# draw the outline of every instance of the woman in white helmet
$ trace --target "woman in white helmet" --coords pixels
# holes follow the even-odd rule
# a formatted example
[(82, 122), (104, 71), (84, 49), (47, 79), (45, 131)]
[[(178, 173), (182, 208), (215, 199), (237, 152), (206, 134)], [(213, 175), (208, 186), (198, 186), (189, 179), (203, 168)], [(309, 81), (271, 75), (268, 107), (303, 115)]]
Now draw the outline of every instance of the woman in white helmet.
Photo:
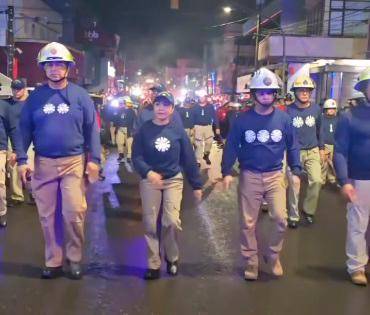
[(369, 243), (365, 236), (369, 226), (370, 207), (370, 113), (370, 67), (360, 74), (359, 79), (354, 88), (363, 93), (367, 101), (351, 109), (340, 117), (335, 135), (334, 161), (337, 178), (341, 186), (342, 193), (348, 201), (347, 208), (347, 236), (346, 240), (347, 270), (353, 283), (359, 285), (367, 285), (367, 279), (365, 273), (365, 268), (368, 262), (368, 247)]
[[(245, 261), (245, 267), (244, 276), (246, 280), (257, 280), (259, 269), (263, 264), (271, 274), (278, 277), (283, 275), (283, 270), (280, 261), (280, 252), (282, 248), (287, 223), (286, 212), (286, 190), (283, 169), (284, 152), (287, 152), (288, 163), (298, 182), (300, 171), (299, 150), (294, 130), (289, 117), (285, 112), (274, 108), (278, 90), (280, 89), (277, 78), (274, 73), (265, 68), (261, 68), (253, 76), (250, 85), (255, 104), (254, 108), (238, 117), (235, 121), (229, 133), (223, 154), (222, 163), (222, 169), (224, 188), (228, 189), (232, 180), (231, 172), (237, 158), (240, 166), (239, 188), (238, 192), (239, 208), (241, 215), (241, 253)], [(255, 231), (261, 205), (263, 198), (268, 202), (271, 216), (274, 221), (274, 226), (270, 232), (268, 243), (266, 247), (257, 243)], [(262, 254), (263, 262), (259, 261), (258, 248), (267, 248)]]
[[(31, 94), (22, 110), (20, 121), (20, 129), (25, 151), (33, 143), (35, 151), (35, 159), (34, 172), (32, 178), (32, 189), (37, 206), (45, 242), (45, 265), (40, 276), (46, 280), (62, 275), (63, 252), (65, 252), (69, 276), (73, 279), (78, 279), (82, 277), (81, 265), (84, 236), (84, 223), (86, 211), (85, 188), (85, 171), (90, 182), (98, 180), (101, 148), (94, 104), (86, 91), (80, 87), (68, 81), (67, 77), (70, 69), (74, 64), (73, 56), (63, 44), (53, 42), (43, 47), (38, 55), (37, 62), (44, 71), (48, 83), (39, 87)], [(64, 228), (64, 249), (56, 240), (55, 227), (55, 216), (59, 194), (61, 198)], [(21, 151), (18, 155), (19, 170), (24, 182), (29, 171), (26, 153)]]
[(325, 154), (324, 159), (321, 160), (322, 165), (322, 182), (324, 186), (327, 183), (331, 184), (336, 186), (336, 177), (333, 163), (334, 145), (334, 136), (338, 120), (338, 113), (337, 102), (333, 99), (327, 99), (324, 103), (323, 107), (322, 128), (322, 132), (325, 148)]

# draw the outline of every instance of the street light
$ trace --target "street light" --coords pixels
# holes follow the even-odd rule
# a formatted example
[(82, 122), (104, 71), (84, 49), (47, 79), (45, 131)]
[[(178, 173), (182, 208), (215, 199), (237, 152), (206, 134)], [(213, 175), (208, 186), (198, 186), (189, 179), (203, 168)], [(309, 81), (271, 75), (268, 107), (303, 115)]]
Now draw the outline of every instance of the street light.
[(233, 9), (229, 6), (227, 6), (223, 7), (223, 9), (224, 13), (229, 14), (231, 13)]

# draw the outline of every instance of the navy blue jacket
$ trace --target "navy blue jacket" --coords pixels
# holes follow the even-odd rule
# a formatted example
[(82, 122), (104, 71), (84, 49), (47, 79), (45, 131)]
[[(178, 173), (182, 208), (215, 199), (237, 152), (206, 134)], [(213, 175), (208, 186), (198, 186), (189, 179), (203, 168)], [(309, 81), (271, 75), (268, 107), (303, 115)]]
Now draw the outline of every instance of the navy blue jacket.
[(201, 105), (197, 104), (193, 107), (194, 119), (194, 124), (203, 126), (212, 125), (214, 124), (216, 128), (219, 128), (219, 122), (216, 111), (213, 105), (212, 104), (208, 104), (204, 106), (199, 106)]
[(366, 180), (370, 180), (370, 102), (369, 105), (360, 105), (351, 109), (347, 112), (342, 114), (339, 120), (335, 134), (334, 157), (334, 163), (337, 177), (340, 184), (343, 185), (349, 182), (349, 179)]
[(202, 189), (202, 182), (192, 146), (184, 128), (177, 126), (172, 120), (169, 124), (161, 126), (154, 124), (151, 120), (142, 125), (134, 137), (132, 158), (134, 167), (143, 179), (146, 178), (149, 171), (154, 171), (162, 175), (164, 179), (170, 178), (179, 173), (183, 169), (189, 182), (194, 189)]
[(331, 117), (332, 116), (323, 115), (322, 120), (322, 132), (324, 144), (334, 145), (335, 139), (334, 141), (334, 136), (338, 121), (339, 118), (338, 115)]
[(135, 111), (131, 108), (122, 108), (124, 109), (120, 109), (116, 116), (114, 116), (114, 120), (113, 121), (115, 126), (118, 127), (126, 127), (128, 131), (128, 133), (130, 136), (133, 132), (134, 125), (136, 120), (136, 115)]
[(99, 133), (94, 105), (87, 92), (82, 88), (74, 84), (69, 82), (66, 88), (59, 90), (51, 89), (48, 85), (44, 85), (34, 90), (29, 97), (21, 112), (20, 123), (20, 129), (23, 142), (23, 152), (18, 158), (19, 164), (24, 164), (27, 160), (26, 152), (31, 142), (33, 142), (36, 154), (42, 156), (50, 158), (55, 158), (79, 155), (87, 152), (90, 160), (99, 163), (101, 150)]
[(235, 121), (228, 136), (222, 158), (222, 172), (223, 176), (230, 175), (236, 159), (238, 159), (241, 170), (249, 170), (253, 172), (265, 172), (281, 170), (283, 166), (284, 152), (287, 151), (287, 156), (288, 164), (294, 174), (299, 175), (301, 170), (299, 148), (297, 141), (296, 134), (292, 126), (290, 118), (286, 113), (275, 109), (270, 115), (259, 115), (253, 108), (251, 110), (240, 115)]
[(175, 107), (178, 112), (181, 118), (183, 125), (184, 128), (187, 129), (192, 129), (194, 126), (194, 113), (192, 108), (179, 107)]
[(322, 132), (321, 125), (322, 112), (320, 107), (315, 104), (311, 104), (309, 107), (301, 109), (296, 104), (292, 104), (287, 107), (287, 112), (291, 118), (293, 126), (297, 130), (298, 139), (301, 149), (311, 149), (317, 147), (324, 150), (324, 144)]
[(10, 138), (13, 151), (17, 152), (21, 149), (22, 145), (20, 136), (17, 130), (17, 124), (18, 122), (16, 113), (12, 109), (10, 104), (11, 100), (8, 101), (4, 100), (0, 100), (0, 150), (8, 150), (8, 138)]

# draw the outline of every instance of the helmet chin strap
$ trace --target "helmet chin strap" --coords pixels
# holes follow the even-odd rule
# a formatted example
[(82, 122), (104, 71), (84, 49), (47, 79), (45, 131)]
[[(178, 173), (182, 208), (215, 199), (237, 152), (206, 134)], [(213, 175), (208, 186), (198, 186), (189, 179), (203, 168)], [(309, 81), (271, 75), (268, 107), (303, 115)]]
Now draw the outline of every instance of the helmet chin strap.
[(263, 104), (259, 102), (256, 96), (255, 91), (253, 91), (252, 94), (253, 96), (255, 101), (262, 106), (267, 107), (271, 106), (276, 102), (277, 96), (276, 98), (277, 94), (278, 93), (274, 93), (274, 98), (272, 102), (268, 104)]

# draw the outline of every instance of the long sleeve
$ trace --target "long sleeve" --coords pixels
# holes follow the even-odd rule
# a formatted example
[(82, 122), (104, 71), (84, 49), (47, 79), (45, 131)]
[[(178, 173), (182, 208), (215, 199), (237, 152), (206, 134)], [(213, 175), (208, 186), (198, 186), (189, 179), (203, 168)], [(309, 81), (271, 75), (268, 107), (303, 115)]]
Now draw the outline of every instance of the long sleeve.
[(321, 150), (325, 148), (324, 134), (323, 121), (323, 117), (321, 113), (319, 113), (317, 123), (317, 130), (318, 146)]
[(231, 129), (227, 138), (225, 147), (223, 153), (221, 165), (222, 173), (223, 177), (231, 174), (232, 168), (238, 156), (238, 152), (240, 144), (240, 133), (238, 121), (236, 121), (233, 125)]
[(91, 98), (86, 95), (82, 101), (83, 103), (84, 116), (83, 127), (83, 132), (86, 148), (89, 154), (89, 160), (98, 164), (100, 164), (101, 150), (100, 137), (99, 130), (97, 122), (95, 109)]
[(180, 163), (183, 168), (188, 180), (190, 184), (194, 190), (201, 189), (203, 185), (202, 181), (197, 164), (194, 152), (189, 138), (186, 133), (182, 130), (181, 146)]
[(18, 147), (16, 152), (17, 156), (17, 161), (19, 165), (26, 164), (28, 159), (27, 155), (27, 151), (32, 141), (32, 137), (34, 129), (32, 117), (32, 110), (31, 112), (32, 104), (32, 95), (27, 101), (23, 107), (21, 113), (19, 121), (18, 129), (20, 134), (21, 144), (19, 148)]
[(16, 111), (10, 106), (9, 105), (6, 112), (7, 118), (7, 132), (10, 139), (13, 150), (13, 151), (18, 152), (22, 146), (22, 142), (21, 137), (18, 126), (18, 119)]
[(349, 125), (349, 120), (347, 116), (343, 115), (339, 119), (335, 134), (334, 157), (334, 164), (337, 177), (338, 180), (341, 186), (349, 182), (348, 175), (348, 154), (350, 142)]
[(134, 135), (133, 143), (132, 148), (132, 157), (133, 165), (135, 169), (140, 175), (143, 179), (146, 178), (148, 173), (151, 169), (150, 165), (147, 164), (144, 159), (143, 152), (143, 150), (142, 133), (140, 128)]
[(301, 171), (300, 154), (300, 150), (296, 132), (292, 124), (291, 120), (289, 120), (286, 125), (286, 139), (287, 155), (287, 159), (288, 165), (294, 175), (300, 175)]
[(213, 114), (213, 123), (218, 130), (220, 128), (219, 124), (219, 120), (217, 115), (217, 111), (215, 109), (213, 105), (212, 104)]

